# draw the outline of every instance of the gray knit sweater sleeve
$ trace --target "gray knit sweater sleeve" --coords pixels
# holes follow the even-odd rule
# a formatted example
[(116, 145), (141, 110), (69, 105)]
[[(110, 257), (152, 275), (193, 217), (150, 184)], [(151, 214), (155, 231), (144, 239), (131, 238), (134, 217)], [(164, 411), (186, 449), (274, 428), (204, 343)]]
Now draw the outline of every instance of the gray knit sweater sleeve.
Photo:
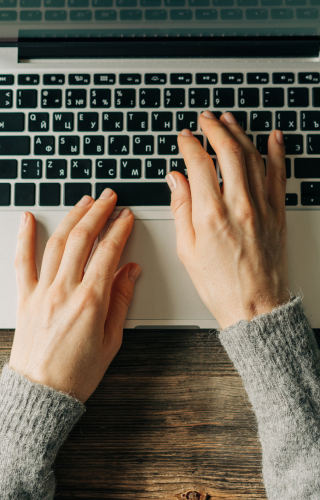
[(55, 480), (52, 466), (59, 448), (76, 422), (85, 410), (85, 406), (79, 401), (66, 394), (57, 391), (49, 387), (34, 383), (5, 365), (3, 369), (0, 381), (0, 500), (50, 500), (54, 497), (55, 485)]
[(259, 315), (249, 322), (244, 320), (221, 331), (219, 337), (229, 356), (242, 378), (243, 382), (257, 419), (259, 437), (262, 448), (262, 471), (268, 500), (320, 500), (320, 352), (312, 329), (304, 312), (300, 296), (295, 296), (287, 303), (266, 314)]

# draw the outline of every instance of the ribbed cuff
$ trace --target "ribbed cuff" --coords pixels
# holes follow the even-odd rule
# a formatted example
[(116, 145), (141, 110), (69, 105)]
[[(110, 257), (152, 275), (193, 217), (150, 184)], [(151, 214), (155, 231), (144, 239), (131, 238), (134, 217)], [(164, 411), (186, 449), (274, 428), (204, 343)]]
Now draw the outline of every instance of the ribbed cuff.
[(33, 457), (41, 463), (43, 460), (53, 462), (59, 449), (74, 425), (84, 412), (85, 408), (84, 404), (78, 400), (66, 394), (49, 387), (32, 382), (27, 378), (13, 370), (6, 364), (3, 369), (0, 381), (0, 444), (3, 453), (4, 442), (7, 449), (8, 459), (11, 453), (16, 456), (22, 451), (24, 456), (32, 461)]
[(219, 337), (221, 342), (242, 378), (250, 400), (256, 412), (268, 412), (269, 407), (275, 405), (288, 408), (291, 400), (296, 405), (295, 397), (303, 388), (312, 399), (312, 392), (318, 391), (319, 382), (320, 352), (315, 339), (314, 333), (303, 309), (301, 296), (293, 296), (290, 301), (276, 308), (270, 312), (257, 316), (250, 321), (242, 320), (220, 332)]

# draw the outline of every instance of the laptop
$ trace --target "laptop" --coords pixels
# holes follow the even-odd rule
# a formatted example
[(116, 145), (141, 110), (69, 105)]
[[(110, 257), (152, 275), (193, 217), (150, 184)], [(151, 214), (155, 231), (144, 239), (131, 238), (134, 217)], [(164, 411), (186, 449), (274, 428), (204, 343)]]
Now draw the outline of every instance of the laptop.
[[(124, 328), (219, 328), (219, 324), (202, 302), (177, 255), (175, 227), (170, 205), (170, 192), (165, 180), (165, 174), (176, 169), (187, 176), (185, 164), (177, 145), (177, 134), (184, 128), (191, 129), (211, 156), (220, 182), (223, 181), (216, 156), (198, 124), (199, 114), (208, 108), (218, 116), (231, 110), (266, 160), (268, 134), (275, 128), (283, 130), (286, 150), (287, 193), (286, 203), (290, 292), (303, 294), (306, 313), (313, 328), (320, 328), (320, 54), (320, 0), (0, 0), (0, 328), (15, 328), (17, 299), (14, 260), (21, 213), (27, 210), (34, 214), (37, 222), (36, 259), (39, 274), (45, 243), (75, 203), (86, 193), (97, 198), (105, 187), (111, 187), (118, 195), (118, 204), (110, 220), (125, 206), (131, 207), (135, 217), (134, 226), (119, 265), (132, 261), (142, 267)], [(93, 247), (105, 233), (107, 224)]]

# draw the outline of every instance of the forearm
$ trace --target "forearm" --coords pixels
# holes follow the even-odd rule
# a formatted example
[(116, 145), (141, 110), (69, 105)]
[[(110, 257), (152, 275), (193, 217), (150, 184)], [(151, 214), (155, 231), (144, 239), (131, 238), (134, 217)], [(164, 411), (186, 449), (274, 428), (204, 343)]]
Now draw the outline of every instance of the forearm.
[(26, 498), (32, 498), (32, 500), (50, 500), (54, 497), (55, 481), (52, 466), (59, 448), (76, 422), (85, 410), (84, 404), (68, 395), (42, 385), (33, 383), (26, 378), (12, 370), (6, 365), (3, 369), (0, 381), (0, 500), (14, 500)]
[(303, 309), (301, 298), (297, 296), (288, 303), (268, 313), (256, 317), (251, 321), (240, 321), (220, 333), (220, 340), (241, 376), (257, 418), (259, 435), (262, 447), (263, 476), (269, 500), (319, 500), (320, 478), (319, 474), (320, 464), (320, 353), (313, 332)]

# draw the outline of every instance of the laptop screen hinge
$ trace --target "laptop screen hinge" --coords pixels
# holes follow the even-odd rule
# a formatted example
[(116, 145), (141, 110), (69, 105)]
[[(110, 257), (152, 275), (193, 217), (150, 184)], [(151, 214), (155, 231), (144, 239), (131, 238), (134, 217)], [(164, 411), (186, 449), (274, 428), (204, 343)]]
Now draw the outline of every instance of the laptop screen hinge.
[(24, 59), (79, 58), (83, 59), (94, 58), (198, 58), (209, 57), (240, 58), (256, 57), (254, 58), (271, 57), (284, 58), (319, 57), (319, 40), (300, 40), (270, 39), (264, 40), (260, 38), (252, 40), (244, 39), (184, 39), (136, 39), (116, 39), (103, 41), (94, 39), (74, 40), (62, 40), (52, 39), (46, 40), (42, 39), (36, 40), (26, 39), (18, 41), (19, 60)]

